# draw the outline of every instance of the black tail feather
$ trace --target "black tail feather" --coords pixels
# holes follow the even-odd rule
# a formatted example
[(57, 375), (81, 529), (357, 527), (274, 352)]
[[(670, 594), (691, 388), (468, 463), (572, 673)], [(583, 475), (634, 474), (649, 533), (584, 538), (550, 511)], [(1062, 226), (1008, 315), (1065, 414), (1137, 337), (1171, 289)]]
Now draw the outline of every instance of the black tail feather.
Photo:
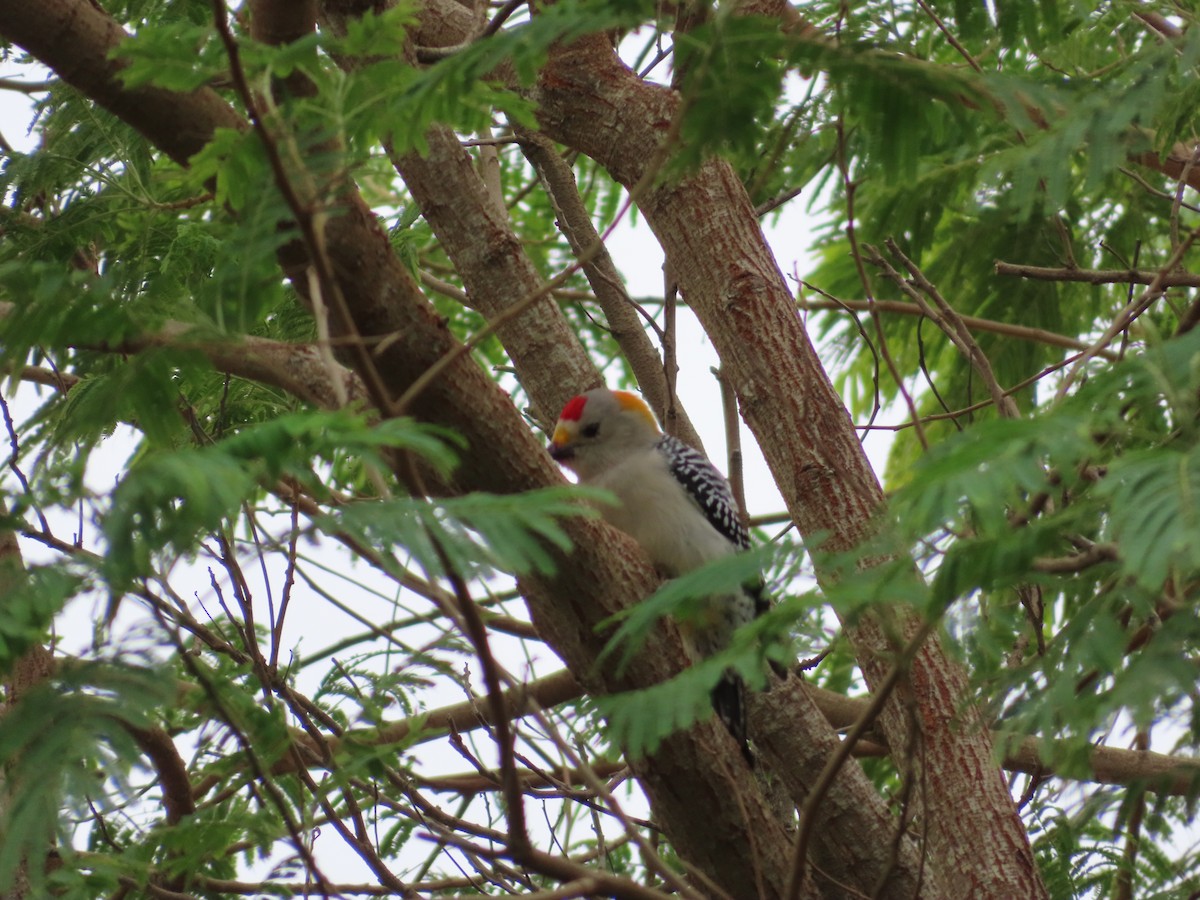
[(747, 722), (746, 699), (746, 685), (738, 673), (731, 669), (725, 672), (721, 679), (711, 691), (711, 698), (714, 709), (730, 733), (738, 743), (747, 762), (753, 768), (755, 764), (755, 759), (749, 745)]

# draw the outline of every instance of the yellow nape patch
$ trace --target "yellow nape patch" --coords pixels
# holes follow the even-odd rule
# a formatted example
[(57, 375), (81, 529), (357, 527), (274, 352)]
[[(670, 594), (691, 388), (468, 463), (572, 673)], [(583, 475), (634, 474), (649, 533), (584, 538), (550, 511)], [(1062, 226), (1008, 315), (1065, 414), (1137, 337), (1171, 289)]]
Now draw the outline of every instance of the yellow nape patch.
[(657, 430), (659, 430), (659, 424), (645, 401), (637, 394), (627, 391), (613, 391), (614, 397), (621, 408), (638, 414)]

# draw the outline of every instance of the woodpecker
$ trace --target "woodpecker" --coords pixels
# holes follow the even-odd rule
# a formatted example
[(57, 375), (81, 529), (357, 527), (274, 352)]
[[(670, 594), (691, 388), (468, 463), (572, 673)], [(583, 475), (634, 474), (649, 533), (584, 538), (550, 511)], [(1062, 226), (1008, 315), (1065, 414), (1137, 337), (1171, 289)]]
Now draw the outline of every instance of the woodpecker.
[[(662, 431), (647, 404), (635, 393), (598, 388), (570, 399), (560, 414), (548, 449), (552, 457), (577, 475), (581, 483), (607, 489), (615, 495), (618, 504), (602, 506), (600, 513), (611, 524), (634, 537), (663, 576), (676, 577), (712, 561), (749, 548), (751, 540), (727, 481), (703, 454)], [(710, 598), (708, 612), (688, 631), (698, 655), (706, 658), (727, 647), (735, 630), (764, 611), (767, 605), (759, 587), (747, 587), (737, 593)], [(747, 740), (744, 682), (734, 670), (727, 671), (711, 693), (714, 709), (739, 744), (748, 762), (754, 762)]]

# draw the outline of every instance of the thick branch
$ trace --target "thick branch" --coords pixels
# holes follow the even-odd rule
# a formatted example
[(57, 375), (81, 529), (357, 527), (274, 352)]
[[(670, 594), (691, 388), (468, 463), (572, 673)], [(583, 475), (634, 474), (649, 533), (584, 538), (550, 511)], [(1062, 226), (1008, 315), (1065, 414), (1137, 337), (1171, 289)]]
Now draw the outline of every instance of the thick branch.
[[(530, 260), (504, 209), (480, 176), (453, 130), (439, 123), (424, 134), (425, 152), (398, 153), (389, 143), (388, 151), (394, 167), (401, 174), (464, 284), (469, 304), (494, 323), (524, 303), (526, 308), (497, 327), (497, 333), (535, 407), (535, 418), (549, 426), (565, 402), (573, 395), (602, 384), (600, 374)], [(328, 11), (325, 20), (334, 31), (344, 31), (347, 10)], [(435, 14), (429, 15), (430, 27), (443, 20)], [(473, 20), (461, 19), (462, 26), (474, 29)], [(526, 298), (545, 293), (530, 305)]]
[(186, 766), (170, 736), (161, 728), (141, 728), (126, 722), (122, 722), (127, 731), (133, 736), (139, 747), (151, 762), (158, 776), (166, 815), (165, 820), (168, 825), (176, 824), (185, 816), (195, 812), (195, 803)]
[[(252, 336), (215, 336), (199, 327), (186, 323), (168, 320), (160, 325), (157, 330), (130, 338), (116, 345), (87, 343), (71, 344), (77, 348), (116, 353), (137, 353), (147, 349), (168, 347), (176, 350), (197, 352), (205, 356), (217, 371), (281, 389), (306, 402), (325, 409), (336, 409), (342, 406), (339, 396), (344, 396), (352, 407), (366, 400), (363, 384), (356, 374), (338, 364), (330, 365), (314, 345), (291, 344)], [(16, 307), (13, 303), (0, 302), (0, 319), (12, 315)], [(340, 391), (333, 385), (341, 381)]]
[[(79, 343), (70, 346), (110, 353), (136, 353), (151, 348), (167, 347), (184, 351), (195, 351), (206, 357), (215, 370), (234, 376), (278, 388), (305, 402), (326, 409), (340, 409), (339, 391), (332, 384), (341, 380), (343, 393), (352, 407), (365, 401), (365, 392), (361, 381), (354, 372), (339, 365), (330, 366), (314, 346), (288, 343), (250, 336), (211, 337), (202, 328), (186, 323), (167, 320), (155, 331), (130, 338), (116, 345)], [(34, 373), (30, 379), (55, 387), (71, 386), (76, 380), (74, 376), (52, 374), (48, 378)], [(11, 315), (15, 304), (0, 302), (0, 318)]]
[[(801, 803), (808, 786), (801, 780), (807, 756), (822, 763), (839, 740), (835, 737), (812, 739), (822, 731), (810, 717), (813, 709), (836, 730), (850, 727), (863, 716), (871, 697), (851, 697), (791, 679), (765, 693), (751, 696), (751, 713), (757, 747), (781, 777), (795, 801)], [(994, 743), (1005, 750), (1001, 762), (1005, 770), (1110, 784), (1147, 783), (1149, 789), (1160, 793), (1185, 796), (1193, 792), (1200, 777), (1200, 760), (1155, 752), (1096, 746), (1089, 751), (1090, 775), (1058, 774), (1052, 761), (1059, 755), (1060, 742), (1036, 736), (1024, 736), (995, 732)], [(376, 746), (425, 743), (446, 736), (452, 729), (460, 734), (492, 724), (489, 707), (476, 700), (468, 700), (374, 728), (352, 730), (327, 742), (334, 753), (346, 742)], [(510, 718), (519, 718), (537, 709), (548, 709), (579, 698), (585, 692), (570, 671), (562, 670), (505, 692), (504, 704)], [(854, 816), (876, 816), (871, 798), (856, 794), (864, 788), (856, 773), (847, 784), (835, 784), (830, 801), (840, 806), (839, 795), (863, 806), (853, 811)], [(293, 736), (311, 765), (320, 767), (322, 754), (308, 735), (298, 731)], [(855, 749), (855, 755), (876, 756), (886, 749), (884, 736), (872, 731), (872, 745)], [(454, 781), (430, 783), (441, 790), (467, 790), (468, 777)], [(293, 770), (296, 760), (283, 759), (276, 768), (277, 774)]]
[[(951, 897), (936, 882), (936, 874), (926, 873), (923, 886), (918, 844), (910, 839), (902, 842), (896, 865), (889, 867), (880, 849), (891, 845), (896, 823), (889, 811), (879, 803), (876, 789), (859, 766), (846, 766), (832, 782), (818, 810), (817, 825), (811, 851), (816, 881), (829, 877), (842, 884), (863, 885), (867, 888), (887, 884), (876, 897)], [(783, 783), (792, 802), (802, 809), (814, 787), (813, 772), (820, 772), (825, 763), (837, 750), (841, 739), (827, 728), (817, 698), (831, 692), (819, 692), (793, 676), (766, 693), (753, 695), (750, 700), (755, 743)], [(854, 702), (859, 715), (867, 704), (863, 701)]]
[(65, 81), (138, 130), (175, 161), (182, 164), (207, 144), (216, 128), (245, 129), (246, 123), (214, 91), (203, 89), (184, 94), (147, 86), (127, 90), (117, 77), (124, 64), (110, 58), (113, 49), (126, 37), (125, 31), (96, 5), (78, 0), (46, 0), (35, 3), (7, 3), (0, 6), (0, 33), (8, 40), (23, 47)]
[[(35, 643), (13, 661), (3, 680), (3, 701), (0, 705), (0, 721), (36, 685), (50, 677), (54, 670), (54, 660), (48, 648), (40, 643)], [(10, 527), (0, 530), (0, 598), (6, 598), (26, 580), (25, 567), (15, 531)], [(13, 873), (9, 896), (13, 900), (33, 900), (31, 884), (42, 883), (35, 868), (43, 869), (51, 863), (54, 845), (53, 835), (47, 834), (44, 854), (39, 857), (20, 859)], [(7, 503), (0, 497), (0, 518), (8, 519), (9, 514)], [(0, 809), (0, 816), (7, 819), (12, 813), (7, 809)], [(4, 800), (4, 794), (16, 794), (18, 790), (0, 792), (0, 801)], [(0, 767), (0, 788), (7, 773)]]
[[(642, 322), (607, 249), (601, 249), (583, 269), (609, 327), (648, 401), (668, 431), (692, 446), (703, 451), (703, 445), (690, 420), (677, 401), (671, 403), (662, 358), (646, 334)], [(549, 140), (532, 132), (520, 130), (522, 151), (538, 171), (556, 211), (559, 226), (577, 256), (601, 240), (579, 195), (573, 171)], [(674, 414), (674, 422), (667, 421), (668, 409)]]
[[(435, 126), (425, 135), (427, 154), (392, 154), (392, 159), (462, 279), (473, 307), (491, 320), (544, 288), (544, 281), (530, 261), (502, 206), (494, 201), (454, 132), (445, 126)], [(548, 294), (496, 331), (517, 370), (517, 375), (533, 401), (539, 420), (552, 423), (564, 403), (573, 395), (601, 384), (602, 378), (554, 299)]]
[(1186, 183), (1192, 188), (1200, 190), (1200, 168), (1192, 165), (1193, 151), (1178, 142), (1165, 158), (1154, 152), (1134, 153), (1131, 158), (1137, 163), (1175, 179), (1186, 177)]

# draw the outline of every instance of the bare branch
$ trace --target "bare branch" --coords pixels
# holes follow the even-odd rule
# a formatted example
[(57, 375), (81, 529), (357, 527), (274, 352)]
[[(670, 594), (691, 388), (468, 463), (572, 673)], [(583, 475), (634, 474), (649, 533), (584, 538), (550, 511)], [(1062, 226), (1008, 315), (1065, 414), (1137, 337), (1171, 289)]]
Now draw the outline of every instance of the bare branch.
[[(873, 248), (869, 248), (874, 263), (882, 268), (886, 276), (911, 298), (942, 330), (975, 369), (987, 387), (999, 415), (1008, 418), (1016, 418), (1020, 415), (1015, 401), (1000, 385), (989, 360), (960, 317), (914, 262), (904, 254), (894, 240), (889, 239), (885, 242), (889, 252), (907, 269), (911, 282), (901, 277)], [(926, 297), (933, 301), (933, 307), (926, 301)]]
[(1175, 248), (1154, 279), (1140, 295), (1131, 298), (1100, 337), (1088, 348), (1064, 375), (1055, 394), (1056, 401), (1063, 398), (1069, 390), (1077, 376), (1090, 359), (1104, 349), (1119, 335), (1123, 334), (1164, 292), (1163, 281), (1182, 261), (1188, 250), (1200, 235), (1200, 226), (1190, 232)]
[[(301, 235), (301, 243), (308, 263), (303, 272), (303, 281), (296, 272), (293, 279), (314, 308), (319, 329), (323, 323), (320, 313), (327, 304), (337, 317), (338, 330), (357, 338), (361, 336), (340, 281), (335, 276), (334, 261), (329, 252), (325, 231), (326, 214), (317, 207), (327, 199), (317, 193), (314, 185), (301, 183), (301, 179), (284, 160), (285, 148), (268, 127), (258, 101), (251, 90), (241, 63), (240, 48), (229, 26), (224, 0), (212, 0), (213, 20), (229, 61), (234, 85), (250, 119), (252, 128), (261, 141), (277, 188), (295, 219)], [(358, 339), (348, 343), (348, 350), (357, 360), (356, 370), (363, 381), (374, 405), (384, 415), (393, 415), (391, 394), (384, 382), (375, 358)]]
[(148, 86), (127, 90), (117, 75), (124, 65), (113, 57), (112, 51), (126, 36), (122, 28), (97, 6), (82, 0), (49, 0), (35, 4), (9, 4), (0, 9), (0, 34), (29, 51), (68, 83), (138, 129), (182, 166), (207, 143), (216, 127), (243, 129), (246, 123), (212, 90), (200, 89), (187, 95)]
[(1119, 548), (1113, 544), (1095, 544), (1085, 551), (1068, 557), (1058, 558), (1038, 558), (1033, 561), (1033, 567), (1035, 571), (1053, 574), (1068, 574), (1082, 571), (1100, 563), (1114, 561), (1119, 558)]
[(1173, 41), (1181, 37), (1183, 32), (1160, 13), (1149, 10), (1135, 10), (1133, 15), (1161, 37)]
[(600, 384), (602, 378), (550, 293), (566, 279), (563, 275), (546, 283), (528, 257), (502, 205), (496, 202), (451, 128), (438, 125), (425, 134), (427, 153), (390, 153), (392, 162), (404, 179), (461, 278), (472, 306), (488, 318), (490, 329), (504, 345), (540, 419), (551, 423), (564, 403), (573, 395)]
[[(322, 408), (335, 409), (342, 405), (338, 398), (340, 392), (352, 404), (361, 404), (365, 399), (365, 387), (354, 372), (337, 365), (332, 371), (326, 359), (313, 344), (292, 344), (250, 336), (216, 336), (193, 324), (167, 320), (155, 331), (127, 339), (119, 344), (73, 344), (77, 348), (116, 353), (137, 353), (150, 348), (168, 348), (197, 351), (206, 357), (216, 370), (281, 389), (306, 402)], [(55, 373), (47, 375), (29, 371), (29, 379), (54, 387), (71, 386), (76, 379), (69, 375), (65, 381)], [(17, 307), (12, 303), (0, 302), (0, 318), (11, 316)], [(341, 386), (335, 389), (333, 378), (341, 379)]]
[(119, 720), (121, 725), (133, 736), (139, 747), (151, 762), (158, 776), (166, 815), (165, 820), (168, 825), (176, 824), (185, 816), (195, 812), (195, 803), (186, 766), (170, 736), (160, 728), (148, 728), (138, 727), (125, 720)]
[(53, 80), (33, 82), (28, 82), (10, 78), (0, 78), (0, 90), (5, 90), (28, 94), (42, 93), (50, 90), (54, 87), (56, 82)]
[(713, 374), (717, 379), (721, 393), (723, 420), (727, 453), (727, 471), (729, 483), (744, 523), (748, 525), (749, 519), (746, 502), (743, 466), (743, 457), (736, 396), (731, 386), (721, 375), (720, 370), (713, 368)]
[[(486, 772), (470, 772), (470, 773), (422, 778), (420, 784), (433, 790), (470, 794), (496, 790), (500, 785), (500, 773)], [(577, 769), (555, 770), (552, 778), (541, 772), (521, 769), (517, 773), (523, 791), (541, 787), (557, 788), (563, 783), (570, 785), (586, 784), (584, 773)], [(592, 764), (592, 770), (601, 777), (610, 777), (628, 770), (626, 763), (602, 761)]]
[[(974, 330), (983, 331), (1074, 350), (1085, 350), (1088, 345), (1084, 342), (1068, 336), (1032, 327), (959, 314), (964, 325)], [(879, 311), (906, 315), (925, 316), (925, 312), (918, 304), (899, 301), (877, 299), (873, 301), (861, 300), (812, 300), (805, 298), (802, 302), (802, 308), (820, 310), (845, 310), (870, 312), (872, 305)], [(1118, 357), (1114, 352), (1105, 350), (1099, 356), (1114, 362)]]
[[(661, 358), (646, 334), (633, 302), (579, 195), (573, 171), (551, 142), (543, 136), (525, 129), (517, 129), (522, 151), (536, 169), (556, 210), (558, 223), (574, 252), (579, 255), (591, 246), (601, 245), (583, 270), (613, 334), (654, 412), (665, 425), (669, 396)], [(703, 444), (685, 411), (676, 402), (674, 426), (676, 436), (703, 452)]]
[(1097, 285), (1104, 284), (1136, 284), (1149, 285), (1157, 282), (1160, 287), (1200, 287), (1200, 275), (1179, 271), (1153, 272), (1134, 270), (1090, 270), (1071, 267), (1044, 267), (996, 261), (995, 270), (997, 275), (1056, 282), (1073, 282)]
[[(384, 745), (411, 741), (416, 734), (421, 742), (445, 735), (452, 729), (462, 731), (494, 722), (495, 710), (481, 705), (475, 700), (468, 700), (425, 713), (413, 719), (407, 719), (374, 728), (349, 732), (342, 738), (330, 737), (327, 741), (330, 752), (336, 754), (344, 739), (360, 744)], [(553, 707), (581, 695), (581, 688), (572, 674), (565, 670), (501, 693), (501, 707), (506, 718), (510, 719), (524, 715), (533, 709)], [(278, 774), (295, 769), (296, 759), (285, 758), (279, 762)], [(312, 758), (316, 748), (309, 746), (307, 757)], [(305, 744), (310, 743), (306, 737), (297, 736)]]

